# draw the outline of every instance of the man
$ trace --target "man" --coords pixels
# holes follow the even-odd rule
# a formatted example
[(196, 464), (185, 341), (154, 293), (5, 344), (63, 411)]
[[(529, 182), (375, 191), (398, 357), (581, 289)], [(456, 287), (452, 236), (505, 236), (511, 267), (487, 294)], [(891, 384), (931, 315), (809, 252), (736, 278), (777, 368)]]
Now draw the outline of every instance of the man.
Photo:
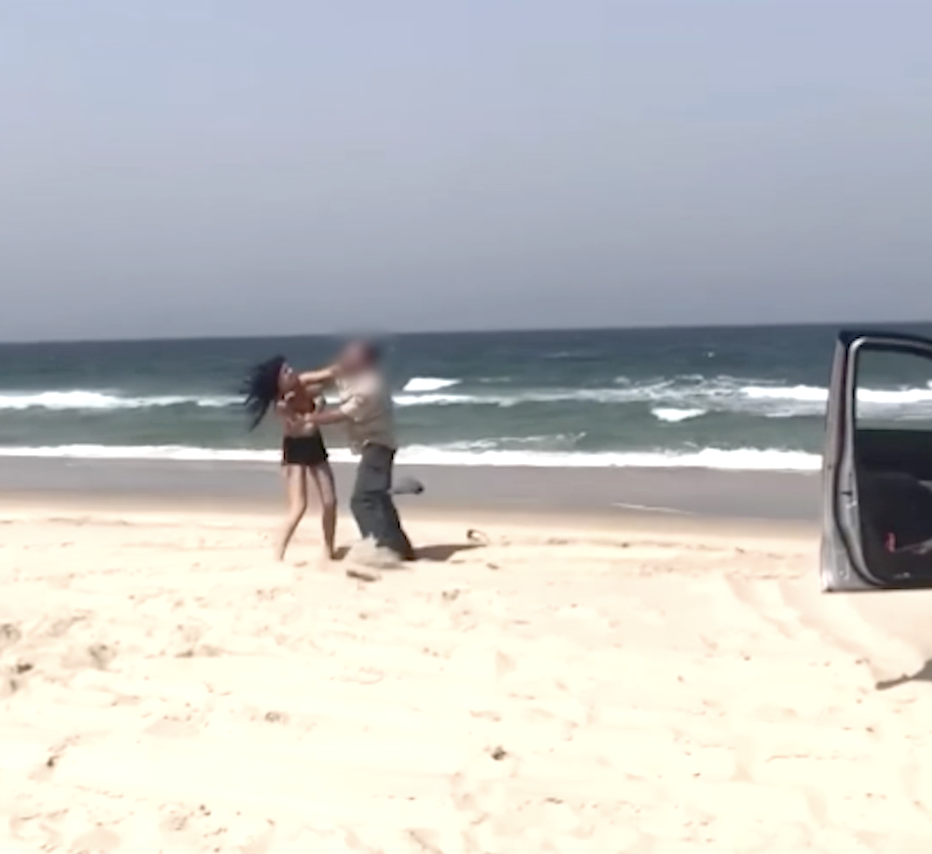
[(391, 494), (393, 462), (397, 450), (391, 392), (380, 369), (381, 354), (377, 346), (357, 340), (346, 347), (334, 367), (301, 375), (302, 383), (334, 383), (340, 392), (340, 405), (334, 409), (325, 409), (308, 417), (308, 422), (319, 425), (346, 424), (351, 451), (360, 456), (350, 507), (363, 538), (373, 538), (378, 546), (388, 548), (404, 560), (415, 560), (414, 550), (403, 529)]

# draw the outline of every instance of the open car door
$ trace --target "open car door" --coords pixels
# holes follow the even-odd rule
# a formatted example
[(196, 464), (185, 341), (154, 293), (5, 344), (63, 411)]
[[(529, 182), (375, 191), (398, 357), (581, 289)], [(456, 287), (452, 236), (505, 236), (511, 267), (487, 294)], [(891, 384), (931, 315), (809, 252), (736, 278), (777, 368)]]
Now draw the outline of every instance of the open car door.
[(932, 340), (897, 333), (846, 331), (838, 335), (829, 392), (824, 455), (821, 560), (821, 584), (824, 592), (843, 592), (932, 588)]

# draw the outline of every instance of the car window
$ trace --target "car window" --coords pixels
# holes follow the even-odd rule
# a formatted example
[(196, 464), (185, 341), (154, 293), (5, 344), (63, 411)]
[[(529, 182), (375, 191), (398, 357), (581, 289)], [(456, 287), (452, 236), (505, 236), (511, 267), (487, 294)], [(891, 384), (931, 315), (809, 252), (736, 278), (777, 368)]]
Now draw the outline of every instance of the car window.
[(858, 353), (855, 416), (856, 429), (932, 430), (932, 359), (914, 351), (881, 349), (866, 347)]

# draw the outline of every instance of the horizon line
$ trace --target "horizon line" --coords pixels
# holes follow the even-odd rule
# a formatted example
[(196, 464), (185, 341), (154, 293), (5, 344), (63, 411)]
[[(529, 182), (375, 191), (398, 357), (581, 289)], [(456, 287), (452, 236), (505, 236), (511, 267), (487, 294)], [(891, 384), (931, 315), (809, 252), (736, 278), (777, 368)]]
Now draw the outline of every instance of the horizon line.
[[(508, 327), (477, 329), (401, 330), (383, 333), (372, 333), (378, 338), (474, 335), (488, 335), (544, 333), (595, 332), (626, 332), (671, 330), (771, 329), (802, 327), (831, 327), (840, 330), (847, 328), (876, 328), (886, 326), (915, 326), (932, 325), (932, 319), (925, 320), (843, 321), (795, 321), (758, 323), (750, 322), (727, 323), (673, 324), (652, 323), (624, 326), (583, 325), (577, 326)], [(351, 337), (353, 332), (332, 332), (286, 333), (211, 334), (167, 336), (163, 335), (126, 338), (47, 338), (12, 340), (0, 340), (0, 347), (55, 345), (174, 343), (198, 341), (220, 341), (278, 339), (338, 339)]]

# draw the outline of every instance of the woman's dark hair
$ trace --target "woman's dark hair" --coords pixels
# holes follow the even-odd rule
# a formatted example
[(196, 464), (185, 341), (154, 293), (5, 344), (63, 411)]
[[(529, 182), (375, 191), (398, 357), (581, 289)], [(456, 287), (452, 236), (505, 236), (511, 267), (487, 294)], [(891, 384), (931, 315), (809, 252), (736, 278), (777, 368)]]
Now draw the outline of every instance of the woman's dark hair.
[(254, 430), (261, 422), (269, 409), (278, 396), (279, 392), (279, 378), (282, 366), (287, 362), (283, 356), (276, 356), (252, 367), (241, 387), (241, 392), (244, 396), (243, 405), (249, 417), (249, 430)]

